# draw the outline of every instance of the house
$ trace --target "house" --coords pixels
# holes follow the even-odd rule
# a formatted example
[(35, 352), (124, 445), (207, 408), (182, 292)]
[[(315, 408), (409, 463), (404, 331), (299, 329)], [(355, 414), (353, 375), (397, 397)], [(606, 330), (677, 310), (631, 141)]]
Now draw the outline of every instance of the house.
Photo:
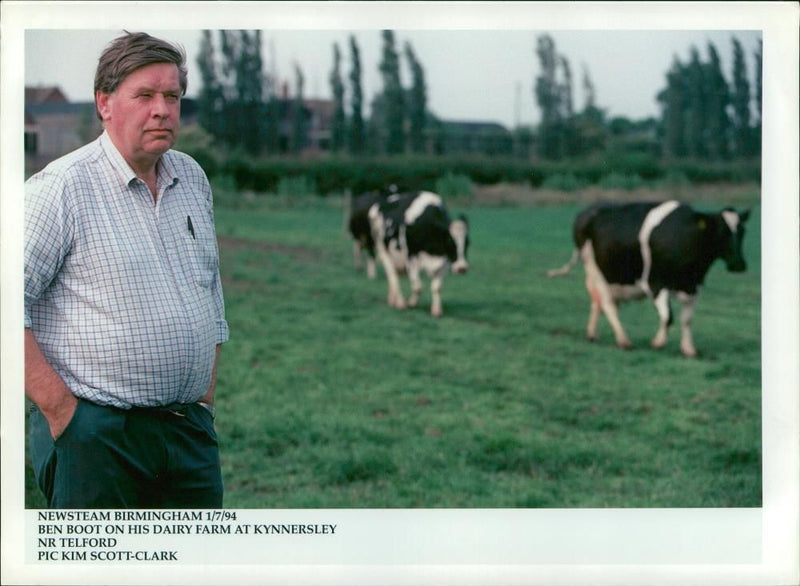
[(51, 161), (85, 144), (98, 136), (102, 131), (102, 127), (96, 115), (94, 102), (73, 103), (69, 101), (58, 87), (25, 87), (25, 114), (24, 145), (26, 172), (31, 173), (38, 171)]
[(434, 120), (426, 132), (433, 146), (433, 150), (438, 154), (458, 154), (509, 155), (513, 153), (513, 142), (512, 133), (501, 124), (489, 122)]

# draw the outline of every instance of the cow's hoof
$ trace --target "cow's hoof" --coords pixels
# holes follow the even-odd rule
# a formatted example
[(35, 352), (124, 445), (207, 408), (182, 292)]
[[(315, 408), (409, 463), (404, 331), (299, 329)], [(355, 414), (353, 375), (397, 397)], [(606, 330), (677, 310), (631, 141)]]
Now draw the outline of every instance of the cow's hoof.
[(435, 318), (437, 318), (442, 317), (443, 313), (441, 310), (436, 311), (432, 310), (431, 312), (431, 316)]
[(697, 351), (693, 348), (689, 349), (683, 349), (681, 350), (683, 355), (688, 358), (696, 358), (698, 355)]
[(618, 342), (618, 347), (623, 350), (630, 350), (634, 348), (633, 344), (631, 342), (627, 341), (622, 341), (624, 342)]

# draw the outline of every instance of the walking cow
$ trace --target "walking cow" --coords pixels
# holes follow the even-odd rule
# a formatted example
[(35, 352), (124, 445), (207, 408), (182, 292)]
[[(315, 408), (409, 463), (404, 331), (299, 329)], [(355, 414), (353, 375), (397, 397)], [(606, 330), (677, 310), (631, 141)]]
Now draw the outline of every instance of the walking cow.
[(458, 274), (466, 273), (469, 267), (466, 256), (469, 240), (467, 218), (462, 215), (452, 222), (439, 195), (423, 191), (389, 196), (386, 201), (373, 204), (368, 214), (377, 256), (381, 262), (388, 282), (388, 305), (402, 310), (406, 305), (399, 283), (399, 274), (407, 271), (411, 285), (411, 294), (408, 300), (408, 306), (417, 306), (422, 286), (419, 272), (423, 269), (431, 280), (431, 316), (438, 317), (442, 315), (441, 290), (445, 276), (449, 269)]
[(749, 211), (739, 213), (728, 207), (719, 213), (700, 213), (674, 200), (661, 203), (595, 204), (577, 215), (573, 227), (573, 238), (576, 248), (569, 263), (560, 269), (549, 271), (548, 276), (566, 274), (581, 258), (586, 274), (586, 286), (591, 298), (591, 307), (586, 336), (591, 340), (596, 339), (599, 315), (602, 310), (614, 331), (618, 347), (629, 348), (631, 344), (618, 317), (617, 302), (650, 297), (658, 311), (660, 326), (650, 345), (656, 348), (662, 348), (667, 342), (667, 330), (672, 321), (669, 299), (672, 293), (682, 302), (681, 321), (681, 351), (688, 357), (696, 356), (690, 325), (699, 288), (713, 262), (722, 258), (730, 272), (743, 272), (747, 267), (741, 251)]

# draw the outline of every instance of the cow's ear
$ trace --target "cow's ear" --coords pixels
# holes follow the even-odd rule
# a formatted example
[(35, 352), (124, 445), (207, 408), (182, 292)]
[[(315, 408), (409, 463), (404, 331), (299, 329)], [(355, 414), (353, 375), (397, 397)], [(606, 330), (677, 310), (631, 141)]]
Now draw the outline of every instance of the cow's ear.
[(750, 207), (747, 209), (739, 213), (740, 222), (742, 223), (746, 222), (749, 218), (751, 211)]

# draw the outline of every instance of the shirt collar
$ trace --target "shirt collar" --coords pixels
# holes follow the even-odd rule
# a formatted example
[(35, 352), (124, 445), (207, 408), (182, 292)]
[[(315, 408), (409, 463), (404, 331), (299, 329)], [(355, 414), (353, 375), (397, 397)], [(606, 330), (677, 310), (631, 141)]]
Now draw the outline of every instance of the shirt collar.
[[(100, 145), (120, 179), (127, 185), (138, 177), (113, 143), (107, 131), (104, 131), (99, 138)], [(165, 185), (170, 186), (175, 184), (178, 180), (178, 176), (170, 158), (166, 153), (160, 157), (157, 167), (158, 179), (159, 185)]]

